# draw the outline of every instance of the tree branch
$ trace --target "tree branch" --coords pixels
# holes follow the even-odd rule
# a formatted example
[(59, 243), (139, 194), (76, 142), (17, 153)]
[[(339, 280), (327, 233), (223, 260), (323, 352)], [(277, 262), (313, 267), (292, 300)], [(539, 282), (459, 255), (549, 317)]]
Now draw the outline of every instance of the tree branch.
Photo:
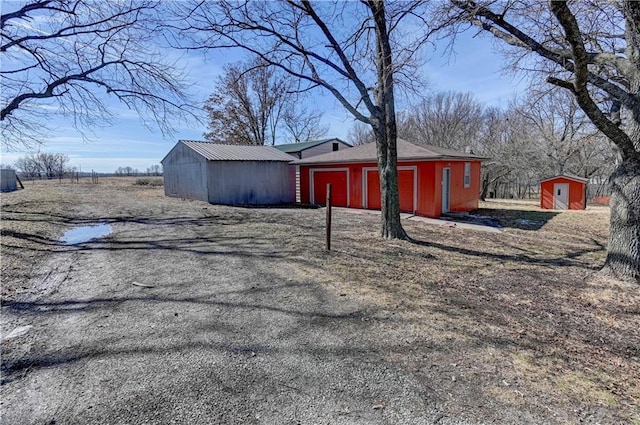
[[(613, 141), (619, 147), (624, 158), (636, 158), (640, 156), (636, 150), (630, 137), (621, 129), (609, 120), (605, 114), (601, 111), (591, 97), (587, 87), (589, 79), (588, 62), (588, 56), (583, 42), (578, 24), (565, 1), (551, 0), (551, 10), (564, 30), (567, 41), (570, 45), (573, 53), (575, 79), (572, 85), (577, 102), (594, 124)], [(557, 79), (549, 82), (567, 88), (567, 83)]]
[[(487, 8), (469, 0), (451, 0), (454, 5), (471, 16), (482, 17), (495, 25), (493, 25), (481, 19), (470, 19), (470, 22), (509, 44), (518, 47), (523, 47), (538, 54), (544, 58), (558, 65), (569, 72), (575, 72), (573, 58), (567, 51), (552, 49), (546, 47), (504, 19), (504, 15), (499, 15)], [(587, 72), (586, 78), (588, 82), (605, 91), (622, 102), (631, 109), (635, 107), (638, 100), (621, 87), (591, 72)], [(622, 58), (616, 61), (612, 61), (610, 56), (593, 54), (585, 56), (585, 61), (589, 64), (589, 59), (594, 60), (607, 61), (607, 65), (614, 66), (620, 64), (624, 65), (620, 72), (635, 72), (630, 63)]]

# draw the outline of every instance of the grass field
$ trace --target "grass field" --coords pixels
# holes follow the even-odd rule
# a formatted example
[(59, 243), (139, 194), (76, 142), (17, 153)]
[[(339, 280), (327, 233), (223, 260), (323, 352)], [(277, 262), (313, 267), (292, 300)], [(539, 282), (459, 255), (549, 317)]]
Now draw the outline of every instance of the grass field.
[[(374, 213), (334, 209), (332, 252), (324, 251), (324, 209), (259, 209), (235, 208), (164, 197), (161, 186), (135, 185), (135, 178), (102, 179), (97, 186), (89, 183), (27, 182), (24, 190), (2, 195), (2, 297), (5, 304), (24, 297), (37, 296), (46, 277), (41, 268), (51, 252), (66, 248), (58, 242), (64, 231), (81, 224), (100, 222), (114, 224), (114, 233), (103, 242), (112, 249), (121, 249), (128, 225), (166, 226), (168, 236), (176, 236), (185, 225), (197, 236), (186, 241), (171, 237), (140, 249), (174, 250), (177, 262), (183, 250), (207, 253), (221, 245), (239, 255), (272, 257), (286, 260), (288, 279), (310, 279), (336, 295), (352, 298), (366, 306), (370, 320), (394, 319), (406, 348), (389, 351), (387, 362), (407, 370), (430, 385), (451, 414), (481, 422), (494, 420), (504, 406), (532, 411), (554, 423), (640, 423), (640, 290), (635, 286), (606, 279), (596, 274), (605, 259), (608, 233), (608, 207), (591, 206), (584, 211), (557, 212), (540, 210), (534, 201), (484, 201), (476, 214), (499, 220), (504, 229), (498, 234), (408, 220), (403, 224), (414, 241), (385, 241), (378, 238), (379, 216)], [(150, 255), (146, 267), (158, 267)]]

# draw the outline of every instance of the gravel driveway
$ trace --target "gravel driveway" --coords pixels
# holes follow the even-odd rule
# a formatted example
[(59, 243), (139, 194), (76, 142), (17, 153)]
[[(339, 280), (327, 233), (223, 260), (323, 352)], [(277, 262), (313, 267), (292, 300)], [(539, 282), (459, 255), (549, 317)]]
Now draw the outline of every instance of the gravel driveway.
[(4, 329), (22, 327), (24, 334), (4, 341), (6, 357), (13, 358), (2, 389), (2, 422), (8, 424), (275, 423), (367, 423), (432, 423), (444, 419), (429, 388), (384, 360), (403, 337), (395, 334), (393, 320), (367, 309), (348, 297), (329, 293), (316, 283), (298, 277), (273, 246), (257, 241), (233, 241), (220, 236), (204, 241), (197, 222), (185, 221), (173, 223), (116, 223), (107, 239), (58, 249), (46, 264), (46, 294), (3, 307)]
[[(594, 275), (604, 258), (607, 212), (593, 209), (573, 214), (546, 214), (544, 227), (535, 231), (511, 227), (493, 234), (456, 225), (436, 226), (423, 220), (404, 218), (404, 225), (416, 241), (382, 241), (377, 234), (379, 219), (375, 212), (334, 209), (332, 252), (324, 251), (324, 209), (254, 209), (223, 207), (163, 196), (161, 188), (141, 187), (126, 179), (111, 179), (97, 185), (50, 182), (29, 183), (26, 190), (2, 195), (2, 280), (0, 424), (335, 424), (634, 423), (638, 418), (640, 324), (637, 309), (640, 299), (637, 288), (599, 279)], [(110, 235), (72, 246), (59, 239), (70, 228), (101, 223), (111, 226)]]

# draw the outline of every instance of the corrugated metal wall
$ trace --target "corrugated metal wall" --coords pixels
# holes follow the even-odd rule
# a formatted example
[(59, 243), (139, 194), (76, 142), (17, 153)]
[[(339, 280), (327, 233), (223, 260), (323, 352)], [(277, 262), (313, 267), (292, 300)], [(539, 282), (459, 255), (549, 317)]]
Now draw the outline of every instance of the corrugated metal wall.
[(9, 169), (2, 169), (0, 172), (0, 192), (9, 192), (17, 190), (17, 183), (16, 174), (15, 170)]
[(209, 202), (216, 204), (239, 205), (271, 205), (295, 202), (295, 167), (285, 162), (265, 161), (210, 161), (208, 167)]
[(192, 150), (186, 147), (182, 144), (177, 144), (164, 159), (162, 163), (163, 167), (164, 191), (167, 196), (177, 197), (207, 201), (209, 198), (207, 189), (206, 170), (206, 159)]
[(179, 142), (162, 161), (163, 169), (165, 195), (169, 196), (200, 200), (216, 204), (237, 205), (271, 205), (295, 202), (296, 197), (295, 178), (295, 167), (283, 161), (229, 161), (219, 160), (209, 161), (189, 147)]

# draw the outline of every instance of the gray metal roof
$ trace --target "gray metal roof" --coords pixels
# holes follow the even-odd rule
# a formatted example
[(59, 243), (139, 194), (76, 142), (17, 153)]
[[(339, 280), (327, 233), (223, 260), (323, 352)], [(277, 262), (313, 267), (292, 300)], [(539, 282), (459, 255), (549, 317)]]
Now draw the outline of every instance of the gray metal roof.
[(291, 162), (291, 156), (272, 147), (268, 146), (229, 145), (211, 143), (209, 142), (186, 140), (180, 140), (179, 143), (182, 143), (207, 159), (213, 161), (272, 161)]
[[(442, 159), (461, 160), (485, 160), (486, 158), (476, 155), (443, 148), (422, 145), (418, 146), (401, 139), (397, 139), (397, 156), (399, 161), (416, 160), (438, 160)], [(350, 148), (308, 158), (293, 161), (292, 164), (300, 165), (309, 164), (350, 163), (355, 162), (377, 162), (377, 149), (375, 143), (368, 143)]]
[(347, 146), (351, 147), (350, 144), (338, 138), (327, 138), (323, 139), (303, 142), (287, 144), (277, 145), (273, 147), (277, 149), (287, 153), (296, 153), (319, 145), (324, 143), (331, 142), (338, 142), (342, 143)]

